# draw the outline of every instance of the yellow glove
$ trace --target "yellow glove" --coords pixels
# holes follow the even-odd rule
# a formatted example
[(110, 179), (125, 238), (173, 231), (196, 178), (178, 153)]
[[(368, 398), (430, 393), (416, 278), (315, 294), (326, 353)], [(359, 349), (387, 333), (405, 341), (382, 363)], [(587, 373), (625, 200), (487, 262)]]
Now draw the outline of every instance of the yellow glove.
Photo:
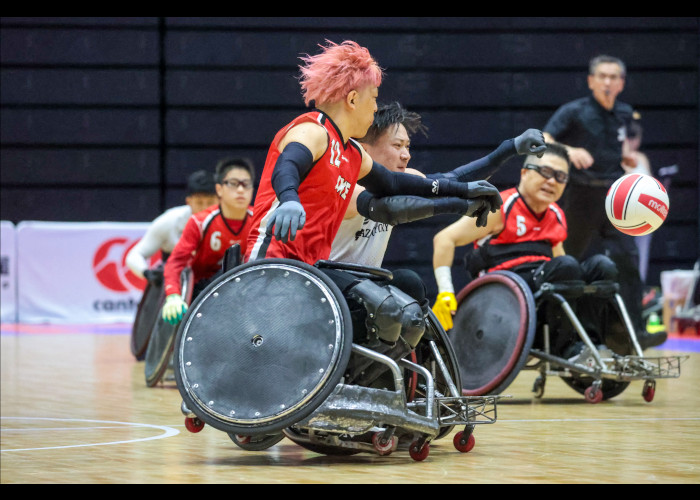
[(445, 330), (445, 331), (450, 330), (453, 326), (452, 316), (456, 312), (457, 304), (455, 294), (451, 292), (442, 292), (438, 294), (435, 304), (432, 309), (437, 318)]
[(188, 306), (179, 294), (175, 293), (167, 296), (162, 311), (162, 318), (171, 325), (175, 325), (181, 320), (188, 308)]

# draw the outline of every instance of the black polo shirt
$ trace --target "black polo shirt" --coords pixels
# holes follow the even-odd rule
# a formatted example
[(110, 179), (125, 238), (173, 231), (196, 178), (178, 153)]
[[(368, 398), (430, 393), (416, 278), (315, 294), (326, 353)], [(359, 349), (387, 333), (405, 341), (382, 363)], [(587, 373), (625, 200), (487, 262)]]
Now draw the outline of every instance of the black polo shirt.
[(627, 126), (632, 118), (633, 109), (628, 104), (616, 101), (611, 111), (606, 110), (591, 95), (564, 104), (554, 113), (542, 130), (552, 135), (557, 141), (572, 147), (582, 147), (592, 155), (595, 163), (588, 169), (571, 168), (569, 184), (595, 185), (612, 181), (620, 177), (624, 172), (621, 166), (622, 154), (622, 144), (626, 135)]

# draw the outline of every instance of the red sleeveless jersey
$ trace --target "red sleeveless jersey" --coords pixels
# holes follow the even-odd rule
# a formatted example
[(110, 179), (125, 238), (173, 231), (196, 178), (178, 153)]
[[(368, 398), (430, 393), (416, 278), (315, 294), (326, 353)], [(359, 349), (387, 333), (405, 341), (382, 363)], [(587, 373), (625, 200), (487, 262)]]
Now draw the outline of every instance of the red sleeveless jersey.
[[(267, 258), (291, 258), (312, 265), (319, 260), (324, 260), (329, 258), (332, 243), (344, 216), (360, 171), (362, 156), (360, 146), (352, 139), (345, 141), (337, 127), (327, 115), (317, 110), (298, 117), (277, 133), (270, 147), (255, 200), (253, 221), (248, 240), (248, 251), (245, 256), (245, 261)], [(291, 128), (304, 122), (314, 122), (324, 127), (328, 135), (328, 146), (324, 154), (313, 166), (299, 186), (298, 195), (306, 214), (306, 221), (303, 229), (297, 231), (295, 239), (285, 244), (265, 232), (271, 214), (280, 205), (272, 186), (271, 177), (280, 153), (278, 149), (279, 143)]]
[(178, 242), (166, 262), (164, 269), (165, 294), (181, 293), (180, 278), (182, 270), (191, 266), (194, 282), (211, 277), (221, 269), (226, 250), (234, 244), (241, 245), (241, 255), (246, 251), (247, 239), (252, 220), (252, 207), (249, 207), (243, 220), (226, 219), (222, 216), (219, 205), (214, 205), (191, 216), (188, 221)]
[[(481, 247), (482, 254), (489, 264), (488, 271), (503, 269), (509, 269), (528, 262), (551, 260), (551, 248), (565, 240), (567, 236), (567, 225), (563, 210), (555, 203), (550, 204), (542, 214), (535, 214), (526, 203), (516, 188), (512, 188), (501, 192), (503, 203), (501, 210), (501, 216), (505, 227), (499, 234), (481, 239), (475, 242), (475, 247)], [(539, 253), (538, 244), (545, 250)]]

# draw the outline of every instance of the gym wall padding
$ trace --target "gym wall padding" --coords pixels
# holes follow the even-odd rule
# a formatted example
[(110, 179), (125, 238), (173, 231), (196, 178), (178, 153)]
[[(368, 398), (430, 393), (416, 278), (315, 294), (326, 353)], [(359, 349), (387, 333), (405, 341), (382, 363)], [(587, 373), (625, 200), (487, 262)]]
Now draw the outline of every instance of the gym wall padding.
[[(395, 100), (422, 115), (430, 136), (413, 138), (412, 165), (427, 172), (447, 170), (488, 153), (502, 141), (532, 127), (540, 129), (559, 104), (587, 95), (587, 64), (591, 57), (603, 52), (623, 58), (629, 70), (625, 89), (619, 98), (641, 111), (644, 128), (644, 148), (654, 168), (677, 164), (681, 171), (672, 179), (670, 217), (652, 239), (649, 284), (658, 285), (661, 270), (692, 267), (699, 253), (698, 122), (700, 22), (697, 17), (661, 18), (527, 18), (514, 17), (310, 18), (260, 17), (222, 18), (116, 17), (112, 18), (0, 17), (0, 75), (1, 207), (4, 220), (87, 221), (150, 221), (166, 209), (183, 202), (185, 179), (192, 170), (212, 167), (224, 156), (249, 156), (261, 171), (268, 146), (276, 130), (304, 109), (296, 79), (300, 54), (315, 53), (324, 41), (351, 39), (369, 48), (387, 74), (380, 90), (380, 102)], [(387, 252), (387, 267), (409, 266), (421, 272), (432, 296), (435, 289), (431, 263), (433, 234), (455, 219), (447, 217), (397, 227)], [(491, 180), (500, 188), (510, 187), (519, 177), (519, 162), (513, 159)]]

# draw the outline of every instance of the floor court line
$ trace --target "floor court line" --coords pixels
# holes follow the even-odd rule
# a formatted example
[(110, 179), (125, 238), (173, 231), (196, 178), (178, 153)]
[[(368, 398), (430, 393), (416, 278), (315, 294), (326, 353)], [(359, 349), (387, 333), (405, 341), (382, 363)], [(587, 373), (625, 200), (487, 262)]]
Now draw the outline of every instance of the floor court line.
[[(111, 421), (90, 420), (82, 419), (67, 419), (36, 417), (0, 417), (0, 420), (12, 420), (33, 421), (35, 420), (61, 422), (78, 422), (89, 423), (112, 424), (128, 427), (137, 427), (157, 429), (164, 432), (159, 435), (136, 439), (106, 442), (71, 445), (16, 449), (6, 449), (0, 450), (3, 453), (7, 452), (26, 451), (88, 447), (101, 446), (131, 443), (147, 441), (166, 438), (180, 434), (180, 431), (170, 426), (163, 426), (148, 424)], [(82, 429), (84, 428), (73, 428), (73, 430), (94, 430), (94, 428)], [(7, 432), (4, 428), (2, 432)]]

